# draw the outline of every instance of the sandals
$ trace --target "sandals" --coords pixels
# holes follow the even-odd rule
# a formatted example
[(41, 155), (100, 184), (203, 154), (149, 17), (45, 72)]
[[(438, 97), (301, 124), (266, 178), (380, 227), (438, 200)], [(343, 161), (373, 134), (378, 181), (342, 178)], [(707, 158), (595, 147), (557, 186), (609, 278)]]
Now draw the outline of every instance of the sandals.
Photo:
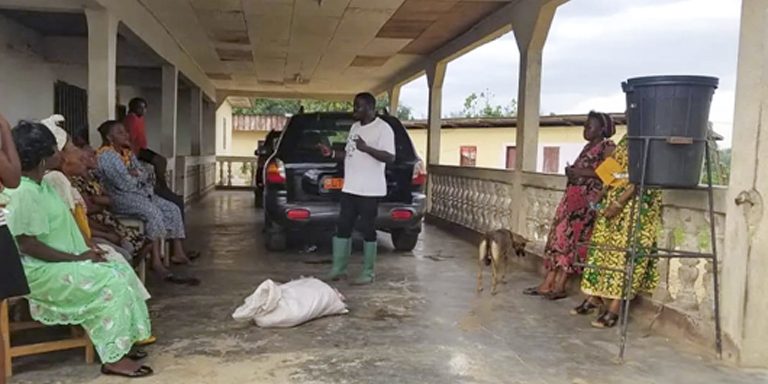
[(101, 373), (105, 375), (109, 375), (125, 377), (130, 378), (141, 378), (149, 376), (154, 373), (153, 369), (149, 366), (143, 365), (136, 370), (132, 372), (128, 373), (114, 371), (110, 369), (105, 365), (102, 365), (101, 369)]
[(200, 280), (196, 278), (190, 277), (186, 277), (178, 276), (172, 273), (169, 273), (163, 277), (163, 281), (175, 284), (184, 285), (197, 286), (200, 284)]
[(128, 357), (128, 358), (135, 361), (142, 360), (148, 357), (148, 353), (144, 351), (137, 349), (125, 355)]
[(153, 335), (148, 338), (147, 339), (136, 342), (135, 345), (140, 346), (144, 346), (154, 344), (157, 340), (157, 338)]
[(593, 313), (600, 305), (593, 304), (589, 299), (585, 299), (580, 305), (572, 309), (570, 312), (571, 315), (588, 315)]
[(543, 295), (544, 297), (545, 298), (551, 301), (554, 301), (563, 299), (567, 297), (569, 297), (568, 296), (567, 292), (563, 291), (558, 292), (554, 291), (550, 292)]
[(604, 314), (597, 319), (591, 322), (592, 327), (601, 329), (612, 328), (617, 324), (619, 319), (619, 315), (611, 312), (607, 310)]
[(525, 295), (532, 296), (538, 296), (545, 295), (545, 293), (540, 292), (538, 286), (534, 286), (536, 287), (530, 287), (523, 290), (523, 294)]

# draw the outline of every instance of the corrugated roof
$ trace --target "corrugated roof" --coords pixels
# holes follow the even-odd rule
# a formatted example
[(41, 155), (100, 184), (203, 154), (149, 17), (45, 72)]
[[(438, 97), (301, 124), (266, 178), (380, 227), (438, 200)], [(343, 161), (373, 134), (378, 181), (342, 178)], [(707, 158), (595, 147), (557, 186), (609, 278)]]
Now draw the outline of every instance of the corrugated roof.
[(287, 122), (289, 118), (283, 115), (233, 115), (232, 121), (233, 131), (267, 131), (276, 130), (281, 131)]

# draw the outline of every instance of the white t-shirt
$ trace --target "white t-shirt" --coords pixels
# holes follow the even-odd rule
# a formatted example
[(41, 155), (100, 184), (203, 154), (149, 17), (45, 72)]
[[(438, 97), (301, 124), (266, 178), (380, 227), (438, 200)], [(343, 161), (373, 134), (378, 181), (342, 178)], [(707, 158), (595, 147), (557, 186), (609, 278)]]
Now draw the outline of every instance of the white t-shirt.
[(345, 172), (343, 192), (359, 196), (380, 197), (386, 196), (387, 191), (385, 173), (386, 164), (363, 152), (357, 150), (355, 142), (357, 137), (361, 137), (367, 145), (375, 149), (385, 151), (391, 154), (395, 155), (395, 140), (392, 128), (383, 120), (378, 118), (364, 126), (359, 122), (355, 122), (351, 128), (345, 149), (346, 155), (344, 166)]

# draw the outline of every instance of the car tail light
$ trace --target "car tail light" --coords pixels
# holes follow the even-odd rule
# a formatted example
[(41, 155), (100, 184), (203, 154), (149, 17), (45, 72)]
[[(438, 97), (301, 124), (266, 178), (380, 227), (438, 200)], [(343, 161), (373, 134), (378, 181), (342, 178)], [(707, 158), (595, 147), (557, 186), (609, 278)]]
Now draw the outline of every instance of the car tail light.
[(414, 166), (412, 180), (412, 185), (423, 185), (426, 183), (427, 175), (426, 168), (422, 160), (418, 160), (418, 161)]
[(275, 159), (270, 161), (266, 167), (266, 180), (268, 184), (284, 184), (286, 181), (286, 176), (284, 164), (279, 159)]
[(396, 209), (391, 212), (391, 218), (396, 221), (403, 221), (410, 220), (413, 216), (413, 212), (409, 210), (401, 209)]
[(286, 216), (289, 220), (305, 220), (309, 219), (310, 215), (310, 211), (309, 211), (305, 209), (292, 209), (287, 211)]

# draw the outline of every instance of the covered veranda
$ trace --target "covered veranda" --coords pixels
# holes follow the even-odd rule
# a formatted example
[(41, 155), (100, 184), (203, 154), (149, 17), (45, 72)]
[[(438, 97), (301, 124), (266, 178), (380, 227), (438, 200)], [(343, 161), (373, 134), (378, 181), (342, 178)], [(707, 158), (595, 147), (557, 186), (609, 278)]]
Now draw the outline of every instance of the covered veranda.
[[(243, 0), (0, 0), (0, 39), (5, 45), (1, 82), (0, 107), (12, 119), (42, 117), (67, 108), (52, 105), (53, 81), (63, 81), (87, 92), (84, 120), (94, 142), (96, 125), (115, 116), (130, 97), (141, 96), (150, 102), (150, 144), (171, 160), (175, 189), (192, 204), (194, 243), (209, 256), (197, 266), (209, 288), (198, 291), (157, 287), (152, 307), (160, 341), (156, 347), (157, 382), (165, 382), (164, 371), (177, 381), (232, 382), (239, 379), (269, 382), (379, 382), (454, 381), (485, 382), (589, 382), (606, 377), (612, 382), (671, 382), (665, 374), (686, 371), (700, 383), (721, 374), (727, 382), (755, 382), (766, 378), (711, 362), (712, 306), (711, 272), (716, 266), (722, 270), (722, 311), (727, 361), (744, 366), (765, 367), (768, 360), (768, 328), (763, 326), (768, 299), (755, 293), (765, 290), (768, 263), (760, 251), (768, 238), (760, 229), (763, 218), (762, 194), (766, 191), (760, 144), (768, 65), (766, 43), (768, 0), (743, 0), (743, 11), (731, 186), (717, 191), (718, 231), (725, 252), (720, 267), (696, 259), (662, 265), (663, 283), (652, 297), (644, 297), (633, 325), (628, 364), (613, 366), (615, 334), (591, 332), (566, 315), (566, 306), (527, 301), (516, 293), (537, 278), (520, 270), (518, 277), (498, 298), (476, 298), (471, 289), (474, 270), (471, 233), (504, 226), (541, 243), (564, 182), (561, 177), (536, 173), (542, 54), (548, 31), (561, 0), (385, 0)], [(215, 181), (216, 108), (226, 99), (255, 96), (348, 99), (359, 90), (388, 93), (395, 111), (401, 84), (426, 73), (429, 89), (428, 143), (430, 222), (414, 255), (385, 255), (381, 282), (371, 288), (347, 291), (353, 315), (325, 320), (301, 328), (277, 332), (234, 326), (227, 317), (239, 300), (265, 278), (283, 279), (318, 273), (326, 267), (309, 262), (316, 256), (266, 253), (260, 243), (259, 212), (248, 208), (250, 195), (211, 194)], [(520, 57), (519, 84), (516, 171), (472, 170), (439, 165), (442, 87), (448, 61), (510, 30), (516, 35)], [(665, 195), (663, 242), (674, 241), (671, 247), (697, 250), (700, 230), (706, 227), (704, 196), (670, 192)], [(22, 382), (107, 382), (66, 354), (31, 360), (16, 378)], [(642, 324), (657, 316), (649, 338)], [(657, 335), (675, 335), (672, 343)], [(686, 347), (682, 339), (704, 348)], [(453, 230), (444, 233), (433, 224)]]

